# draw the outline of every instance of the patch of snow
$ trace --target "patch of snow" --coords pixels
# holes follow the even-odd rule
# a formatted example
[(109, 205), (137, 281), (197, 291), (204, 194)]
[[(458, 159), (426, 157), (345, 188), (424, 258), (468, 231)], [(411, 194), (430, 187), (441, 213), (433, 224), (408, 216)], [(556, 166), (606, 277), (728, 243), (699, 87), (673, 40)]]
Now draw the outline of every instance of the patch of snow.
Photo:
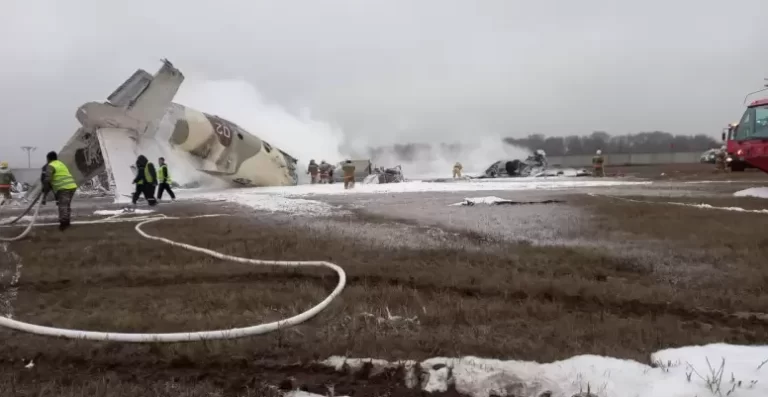
[(154, 210), (136, 209), (120, 209), (118, 210), (100, 210), (94, 211), (94, 215), (105, 216), (109, 216), (127, 214), (146, 214), (155, 212)]
[[(548, 391), (554, 396), (571, 396), (588, 391), (599, 397), (684, 397), (705, 396), (768, 397), (768, 346), (739, 346), (723, 344), (706, 345), (663, 350), (653, 354), (650, 359), (657, 365), (651, 366), (634, 361), (593, 355), (582, 355), (551, 363), (540, 363), (510, 360), (506, 361), (474, 357), (452, 358), (432, 358), (419, 363), (421, 387), (425, 392), (442, 392), (454, 386), (459, 393), (474, 397), (487, 397), (495, 395), (539, 396)], [(332, 357), (322, 363), (340, 371), (361, 368), (363, 364), (370, 363), (378, 373), (399, 364), (381, 360)], [(414, 369), (416, 365), (404, 367)]]
[(490, 205), (500, 203), (512, 202), (513, 201), (504, 199), (494, 196), (486, 196), (488, 197), (465, 198), (465, 201), (457, 203), (451, 204), (449, 205), (454, 206), (462, 206), (478, 204), (488, 204)]
[(319, 216), (335, 214), (339, 213), (335, 206), (320, 201), (295, 198), (291, 198), (273, 194), (256, 194), (230, 190), (225, 192), (197, 194), (196, 197), (215, 201), (224, 201), (238, 204), (248, 206), (257, 210), (272, 212), (282, 212), (299, 215), (310, 215)]
[(223, 197), (235, 195), (279, 195), (287, 197), (300, 197), (312, 195), (339, 195), (420, 192), (476, 191), (533, 190), (547, 190), (592, 187), (602, 187), (622, 185), (645, 185), (653, 183), (649, 181), (591, 180), (575, 180), (571, 178), (499, 178), (497, 179), (478, 179), (472, 180), (440, 183), (421, 181), (414, 181), (385, 184), (357, 184), (351, 189), (345, 189), (341, 183), (327, 184), (311, 184), (294, 186), (229, 189), (225, 191), (216, 191), (192, 190), (185, 192), (187, 195), (217, 197)]
[(738, 191), (733, 194), (736, 197), (749, 197), (764, 198), (768, 198), (768, 187), (759, 187), (755, 188), (749, 188), (744, 190)]
[[(43, 220), (47, 219), (50, 220), (54, 219), (58, 219), (58, 215), (43, 215), (39, 214), (37, 220)], [(17, 218), (14, 216), (9, 216), (11, 217), (6, 217), (0, 220), (0, 225), (5, 225), (10, 224), (10, 222)], [(28, 215), (24, 215), (26, 216), (21, 217), (18, 222), (24, 223), (28, 223), (32, 221), (32, 216)]]
[(720, 207), (702, 203), (696, 204), (691, 203), (673, 202), (652, 201), (629, 199), (630, 198), (606, 195), (601, 195), (593, 193), (587, 193), (591, 196), (602, 196), (625, 201), (649, 204), (665, 204), (670, 205), (685, 206), (704, 209), (722, 210), (729, 211), (751, 213), (768, 214), (768, 209), (752, 210), (739, 207)]
[[(283, 397), (326, 397), (326, 396), (308, 392), (296, 390), (297, 391), (290, 391), (284, 394)], [(334, 396), (337, 397), (350, 397), (348, 396), (343, 396), (339, 395), (341, 396)]]

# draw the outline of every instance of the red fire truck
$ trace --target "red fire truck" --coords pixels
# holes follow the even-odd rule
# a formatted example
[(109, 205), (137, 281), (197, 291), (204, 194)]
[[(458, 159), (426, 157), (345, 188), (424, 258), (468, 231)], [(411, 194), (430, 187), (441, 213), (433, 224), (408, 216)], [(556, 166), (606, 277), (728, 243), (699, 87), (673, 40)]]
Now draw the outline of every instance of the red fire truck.
[(764, 172), (768, 173), (768, 99), (760, 99), (749, 104), (738, 123), (731, 124), (723, 131), (722, 138), (726, 143), (726, 148), (728, 155), (727, 159), (732, 171), (741, 171), (751, 166), (759, 169)]

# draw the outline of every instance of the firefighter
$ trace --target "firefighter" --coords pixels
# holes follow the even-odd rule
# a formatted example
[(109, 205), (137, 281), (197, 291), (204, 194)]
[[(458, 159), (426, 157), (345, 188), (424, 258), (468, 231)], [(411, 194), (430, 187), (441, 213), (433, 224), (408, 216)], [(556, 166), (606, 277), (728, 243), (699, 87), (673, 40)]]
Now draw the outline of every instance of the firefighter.
[(77, 185), (67, 166), (62, 162), (58, 160), (56, 152), (52, 151), (47, 154), (47, 165), (43, 168), (42, 183), (42, 200), (41, 204), (45, 206), (47, 194), (52, 191), (57, 203), (59, 219), (59, 229), (63, 231), (70, 226), (71, 202), (77, 188)]
[(344, 188), (347, 189), (353, 188), (355, 183), (355, 166), (351, 160), (346, 160), (342, 167), (344, 175)]
[(314, 159), (311, 159), (309, 163), (307, 174), (311, 175), (311, 184), (316, 184), (318, 181), (319, 167), (317, 163), (316, 163)]
[(319, 166), (320, 178), (320, 182), (321, 184), (325, 183), (329, 183), (329, 177), (331, 166), (330, 164), (326, 163), (326, 161), (322, 160), (320, 165)]
[(722, 146), (715, 154), (715, 172), (722, 172), (726, 171), (726, 161), (727, 153), (726, 146)]
[(167, 191), (171, 198), (171, 201), (175, 201), (175, 195), (171, 188), (172, 179), (168, 171), (168, 166), (163, 157), (158, 158), (159, 166), (157, 178), (158, 182), (157, 200), (161, 200), (163, 195), (164, 191)]
[(453, 178), (460, 178), (462, 177), (462, 173), (463, 167), (461, 163), (460, 162), (456, 162), (453, 167)]
[(537, 164), (538, 166), (542, 167), (546, 167), (547, 165), (546, 153), (541, 149), (538, 149), (534, 152), (533, 159)]
[(132, 182), (137, 186), (132, 198), (132, 202), (135, 206), (139, 197), (143, 194), (149, 205), (153, 206), (157, 204), (154, 194), (157, 181), (157, 175), (154, 165), (143, 155), (139, 155), (136, 162), (137, 172), (136, 176)]
[(604, 166), (604, 158), (600, 149), (598, 149), (595, 156), (592, 158), (593, 170), (593, 175), (597, 177), (605, 177)]
[(10, 204), (12, 199), (11, 190), (12, 185), (16, 182), (15, 176), (9, 168), (8, 163), (4, 161), (0, 163), (0, 194), (2, 194), (2, 204)]

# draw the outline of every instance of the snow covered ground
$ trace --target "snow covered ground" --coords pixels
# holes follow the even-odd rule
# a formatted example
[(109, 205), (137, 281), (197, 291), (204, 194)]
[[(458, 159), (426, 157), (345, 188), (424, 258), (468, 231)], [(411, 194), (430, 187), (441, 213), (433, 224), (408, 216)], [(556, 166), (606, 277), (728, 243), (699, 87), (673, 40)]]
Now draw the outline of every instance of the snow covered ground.
[(308, 215), (327, 215), (333, 212), (334, 207), (321, 201), (302, 198), (310, 196), (321, 195), (389, 194), (420, 192), (498, 191), (551, 190), (590, 187), (604, 187), (622, 185), (644, 185), (652, 182), (602, 179), (579, 179), (563, 177), (561, 178), (506, 178), (478, 180), (464, 180), (453, 182), (434, 182), (416, 181), (388, 184), (366, 184), (358, 183), (353, 189), (345, 190), (342, 183), (291, 186), (287, 187), (268, 187), (219, 190), (191, 189), (176, 193), (179, 199), (187, 199), (191, 198), (215, 201), (225, 201), (245, 205), (255, 209), (273, 212), (277, 211)]
[(764, 198), (768, 198), (768, 187), (754, 187), (756, 188), (751, 188), (735, 192), (733, 196), (740, 197), (749, 197)]
[(428, 392), (441, 392), (454, 386), (459, 393), (475, 397), (504, 396), (538, 397), (542, 396), (569, 397), (588, 391), (598, 397), (768, 397), (768, 346), (739, 346), (723, 344), (711, 344), (662, 350), (651, 355), (653, 367), (639, 362), (592, 355), (583, 355), (556, 362), (542, 364), (534, 362), (496, 360), (473, 357), (428, 359), (415, 366), (413, 362), (388, 362), (383, 360), (355, 359), (335, 356), (322, 362), (341, 371), (344, 364), (354, 371), (370, 361), (374, 366), (373, 373), (402, 364), (406, 370), (420, 368), (421, 374), (406, 374), (405, 383), (412, 387), (419, 387)]

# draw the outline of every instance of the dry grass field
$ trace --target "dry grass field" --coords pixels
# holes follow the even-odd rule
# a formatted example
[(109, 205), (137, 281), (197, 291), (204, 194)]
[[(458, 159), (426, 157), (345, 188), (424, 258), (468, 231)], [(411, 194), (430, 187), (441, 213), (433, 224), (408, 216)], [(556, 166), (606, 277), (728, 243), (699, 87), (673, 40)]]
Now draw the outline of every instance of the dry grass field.
[[(363, 374), (341, 375), (312, 363), (332, 355), (394, 359), (471, 355), (545, 362), (587, 353), (646, 361), (651, 352), (668, 347), (715, 342), (748, 344), (768, 341), (768, 266), (768, 236), (768, 215), (709, 210), (665, 204), (641, 203), (601, 196), (578, 195), (562, 203), (580, 215), (569, 221), (582, 223), (578, 237), (596, 244), (543, 245), (498, 240), (475, 232), (456, 230), (440, 239), (438, 247), (382, 247), (371, 241), (313, 231), (302, 218), (289, 221), (229, 208), (227, 217), (162, 221), (145, 227), (146, 232), (234, 255), (263, 259), (326, 260), (341, 265), (348, 273), (348, 286), (326, 311), (301, 326), (271, 334), (238, 340), (166, 345), (141, 345), (59, 340), (0, 330), (0, 388), (3, 396), (249, 396), (278, 395), (272, 387), (291, 382), (324, 395), (331, 384), (338, 395), (373, 396), (419, 396), (421, 391), (405, 389), (397, 372), (372, 378)], [(5, 255), (0, 251), (6, 307), (18, 319), (44, 325), (91, 330), (134, 332), (167, 332), (230, 328), (271, 321), (296, 314), (325, 298), (337, 282), (333, 272), (308, 269), (279, 269), (226, 262), (139, 237), (132, 222), (115, 224), (77, 225), (62, 235), (55, 227), (37, 228), (29, 238), (9, 245)], [(359, 212), (341, 219), (351, 231), (382, 223), (396, 226), (407, 221)], [(175, 215), (223, 212), (212, 205), (178, 203), (162, 212)], [(757, 199), (711, 198), (709, 204), (764, 208)], [(22, 275), (14, 286), (8, 281), (20, 258)], [(631, 197), (646, 201), (697, 201), (703, 200)], [(23, 367), (32, 358), (34, 368)], [(388, 312), (403, 319), (390, 320)]]

